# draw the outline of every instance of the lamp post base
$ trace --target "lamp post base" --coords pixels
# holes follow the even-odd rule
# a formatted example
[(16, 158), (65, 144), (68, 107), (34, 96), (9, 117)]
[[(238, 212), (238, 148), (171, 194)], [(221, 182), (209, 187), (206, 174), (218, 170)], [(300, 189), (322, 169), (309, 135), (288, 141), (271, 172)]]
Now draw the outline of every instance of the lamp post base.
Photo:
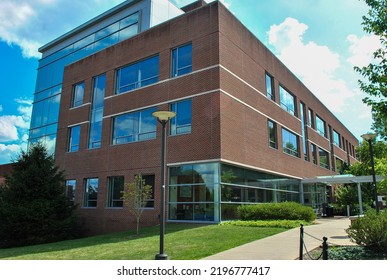
[(167, 254), (158, 254), (155, 256), (155, 260), (168, 260), (169, 258)]

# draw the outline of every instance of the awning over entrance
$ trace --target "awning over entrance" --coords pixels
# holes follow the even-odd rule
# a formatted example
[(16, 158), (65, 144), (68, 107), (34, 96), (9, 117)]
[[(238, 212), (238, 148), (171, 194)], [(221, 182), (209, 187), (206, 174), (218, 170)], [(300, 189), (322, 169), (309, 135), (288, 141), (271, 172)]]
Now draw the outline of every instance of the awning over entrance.
[[(362, 200), (361, 191), (361, 186), (360, 188), (361, 183), (369, 183), (373, 182), (373, 178), (371, 175), (365, 176), (356, 176), (349, 174), (345, 175), (322, 176), (318, 176), (314, 178), (310, 178), (302, 179), (301, 182), (303, 184), (310, 184), (319, 183), (328, 185), (337, 184), (357, 184), (358, 192), (359, 205), (360, 209), (360, 214), (363, 214)], [(384, 178), (384, 177), (380, 175), (375, 175), (376, 182), (381, 182)], [(379, 202), (374, 202), (377, 203)]]
[[(341, 184), (362, 183), (368, 183), (373, 182), (373, 179), (371, 175), (365, 176), (356, 176), (349, 174), (348, 175), (344, 175), (322, 176), (318, 176), (314, 178), (309, 178), (303, 179), (302, 178), (301, 183), (305, 184), (314, 183), (320, 183), (329, 185), (334, 184)], [(376, 182), (378, 182), (383, 181), (384, 177), (380, 175), (376, 175)]]

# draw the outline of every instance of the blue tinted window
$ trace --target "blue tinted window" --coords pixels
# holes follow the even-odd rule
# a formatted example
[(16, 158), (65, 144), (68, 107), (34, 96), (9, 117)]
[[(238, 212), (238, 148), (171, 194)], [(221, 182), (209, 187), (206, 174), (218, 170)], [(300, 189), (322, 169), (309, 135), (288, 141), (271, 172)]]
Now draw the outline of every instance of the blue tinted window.
[(178, 76), (192, 72), (192, 44), (188, 44), (188, 45), (183, 46), (173, 49), (172, 54), (172, 77), (174, 77)]
[(326, 137), (325, 121), (320, 118), (320, 117), (316, 115), (316, 128), (318, 132), (322, 135)]
[(119, 116), (115, 117), (113, 123), (113, 144), (120, 144), (141, 141), (151, 139), (155, 139), (156, 135), (156, 119), (151, 114), (157, 109), (151, 108), (142, 111), (126, 114)]
[(175, 103), (171, 105), (171, 111), (175, 112), (176, 116), (175, 117), (171, 119), (171, 135), (176, 135), (180, 134), (191, 133), (192, 117), (192, 100), (190, 99), (191, 100), (186, 100)]
[(76, 107), (81, 105), (83, 104), (84, 90), (84, 82), (82, 82), (75, 85), (74, 84), (73, 93), (72, 107)]
[(137, 88), (155, 83), (158, 81), (159, 56), (158, 55), (147, 59), (130, 65), (122, 68), (117, 71), (117, 77), (116, 94), (118, 94)]
[(68, 150), (68, 152), (75, 152), (79, 150), (80, 132), (80, 127), (79, 125), (77, 126), (71, 127), (69, 130)]
[(274, 82), (273, 77), (268, 74), (266, 74), (266, 94), (268, 98), (274, 101), (275, 100), (274, 89)]
[(103, 116), (104, 100), (105, 90), (106, 76), (107, 75), (103, 74), (94, 78), (93, 90), (93, 94), (91, 115), (89, 139), (89, 149), (97, 148), (101, 147), (102, 135), (102, 124)]

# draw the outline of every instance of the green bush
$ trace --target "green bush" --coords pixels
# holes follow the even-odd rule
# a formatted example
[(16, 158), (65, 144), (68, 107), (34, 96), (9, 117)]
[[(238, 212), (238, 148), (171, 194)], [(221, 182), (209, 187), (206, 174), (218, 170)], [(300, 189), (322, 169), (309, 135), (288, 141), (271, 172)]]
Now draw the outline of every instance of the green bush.
[(244, 221), (239, 220), (235, 221), (227, 221), (220, 224), (223, 225), (231, 225), (245, 227), (261, 227), (280, 228), (284, 228), (289, 229), (296, 228), (300, 226), (300, 224), (304, 224), (304, 226), (306, 222), (303, 220), (269, 220), (261, 221), (263, 220), (251, 221)]
[(367, 211), (365, 215), (362, 217), (357, 218), (347, 230), (347, 232), (352, 241), (358, 244), (366, 247), (374, 251), (387, 252), (387, 211), (382, 211), (378, 213), (373, 209)]
[(268, 203), (248, 205), (243, 205), (238, 207), (238, 213), (239, 219), (244, 220), (302, 220), (310, 222), (316, 219), (316, 215), (311, 207), (305, 206), (295, 202), (282, 202), (280, 203)]

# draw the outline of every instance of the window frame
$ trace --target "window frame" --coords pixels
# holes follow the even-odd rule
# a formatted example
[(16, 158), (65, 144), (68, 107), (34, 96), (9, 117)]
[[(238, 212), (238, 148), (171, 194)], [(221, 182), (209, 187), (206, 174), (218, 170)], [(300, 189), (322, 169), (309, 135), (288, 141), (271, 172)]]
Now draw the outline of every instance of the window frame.
[[(71, 108), (75, 108), (80, 106), (83, 105), (84, 98), (85, 82), (83, 81), (78, 83), (77, 83), (73, 85), (72, 93)], [(82, 84), (81, 98), (78, 98), (79, 91), (77, 90)]]
[[(296, 100), (296, 96), (293, 94), (291, 92), (281, 85), (279, 85), (279, 89), (280, 103), (281, 108), (288, 112), (290, 114), (296, 117), (298, 116), (297, 109)], [(288, 101), (288, 97), (292, 98), (292, 104), (289, 104), (284, 102), (284, 101)], [(289, 105), (292, 105), (293, 107), (294, 108), (289, 107)]]
[[(79, 151), (80, 143), (81, 126), (80, 125), (76, 125), (68, 128), (68, 135), (67, 148), (67, 152), (75, 152)], [(78, 129), (77, 136), (77, 141), (73, 141), (74, 139), (74, 129)], [(76, 147), (76, 149), (73, 149), (73, 147)], [(74, 144), (75, 143), (77, 144)]]
[[(152, 116), (151, 121), (152, 119), (154, 131), (148, 131), (142, 132), (143, 122), (143, 113), (149, 111), (150, 115), (158, 109), (156, 107), (152, 107), (146, 109), (129, 113), (123, 114), (116, 116), (112, 119), (112, 132), (111, 145), (118, 145), (131, 143), (151, 140), (156, 139), (157, 129), (157, 123), (156, 119)], [(133, 130), (137, 129), (137, 133), (128, 134), (122, 135), (116, 135), (116, 127), (120, 124), (116, 122), (120, 117), (132, 119), (133, 122), (129, 123), (134, 125), (134, 127), (126, 127), (124, 131), (129, 132)], [(140, 137), (144, 135), (151, 135), (148, 137)], [(120, 139), (124, 141), (117, 141)], [(125, 141), (124, 139), (129, 139)], [(150, 116), (145, 116), (148, 117)]]
[[(192, 42), (190, 42), (183, 45), (176, 47), (171, 50), (171, 77), (177, 77), (188, 74), (192, 72), (193, 60), (193, 53)], [(180, 59), (179, 51), (186, 47), (190, 47), (190, 64), (188, 64), (183, 66), (179, 66), (179, 57)], [(188, 71), (185, 70), (189, 69), (188, 70)]]
[[(267, 123), (268, 129), (268, 139), (269, 147), (274, 149), (278, 149), (278, 142), (277, 127), (277, 123), (269, 119), (268, 119)], [(272, 127), (270, 127), (270, 124), (272, 124)], [(274, 133), (271, 133), (272, 132)]]
[[(99, 179), (98, 177), (95, 177), (91, 178), (86, 178), (84, 181), (84, 186), (83, 195), (84, 193), (83, 206), (85, 208), (96, 208), (98, 205), (98, 195), (99, 183)], [(90, 190), (87, 186), (92, 187), (90, 183), (89, 182), (91, 181), (95, 181), (97, 182), (95, 194), (96, 195), (95, 199), (90, 199)], [(90, 205), (90, 202), (96, 202), (94, 203), (96, 204), (92, 203), (92, 205)]]
[[(120, 194), (123, 190), (124, 192), (124, 187), (125, 183), (124, 176), (109, 176), (108, 179), (107, 198), (107, 208), (123, 208), (124, 204), (124, 201), (121, 193), (120, 199), (114, 198), (115, 192), (114, 188), (117, 187), (122, 187)], [(122, 186), (119, 186), (115, 185), (115, 179), (122, 179)], [(117, 202), (121, 205), (117, 206), (115, 206), (115, 202), (116, 204)]]
[[(316, 120), (315, 121), (316, 130), (318, 133), (326, 138), (327, 138), (327, 131), (325, 119), (324, 121), (320, 116), (316, 114), (315, 117)], [(320, 122), (323, 126), (323, 129), (325, 130), (321, 131), (320, 129), (319, 124)]]
[[(159, 81), (159, 73), (160, 59), (159, 54), (156, 54), (126, 65), (116, 69), (115, 74), (116, 79), (115, 86), (115, 95), (123, 94), (130, 91), (146, 86), (154, 84)], [(144, 67), (147, 63), (152, 61), (154, 59), (157, 61), (156, 66), (157, 71), (157, 75), (154, 75), (146, 78), (142, 78), (142, 73), (145, 69), (149, 69), (149, 67)], [(124, 85), (121, 79), (122, 71), (126, 70), (131, 68), (135, 71), (136, 80), (132, 82), (133, 81), (126, 81)]]
[[(318, 147), (319, 160), (318, 161), (320, 167), (324, 168), (329, 170), (330, 168), (329, 152), (325, 150), (320, 147)], [(325, 163), (320, 160), (324, 157), (326, 157), (326, 163)], [(325, 154), (323, 157), (322, 154)]]
[[(171, 111), (176, 113), (176, 116), (170, 120), (170, 135), (173, 136), (186, 134), (190, 134), (192, 131), (192, 99), (186, 99), (170, 104), (170, 109)], [(189, 118), (190, 120), (189, 124), (185, 124), (179, 125), (179, 122), (181, 115), (179, 112), (179, 105), (181, 105), (184, 103), (188, 103), (189, 101), (190, 110), (190, 114)]]
[[(282, 134), (282, 151), (287, 154), (298, 158), (300, 157), (300, 150), (299, 141), (299, 137), (298, 135), (283, 127), (282, 128), (281, 132)], [(289, 143), (293, 144), (292, 142), (288, 141), (283, 141), (288, 139), (283, 138), (285, 137), (284, 131), (288, 133), (288, 135), (296, 137), (295, 138), (296, 149), (292, 149), (288, 147), (285, 146), (285, 144)]]
[(274, 79), (272, 75), (271, 75), (267, 72), (265, 72), (265, 76), (266, 92), (266, 97), (271, 100), (274, 101), (276, 100), (275, 95), (275, 90)]

